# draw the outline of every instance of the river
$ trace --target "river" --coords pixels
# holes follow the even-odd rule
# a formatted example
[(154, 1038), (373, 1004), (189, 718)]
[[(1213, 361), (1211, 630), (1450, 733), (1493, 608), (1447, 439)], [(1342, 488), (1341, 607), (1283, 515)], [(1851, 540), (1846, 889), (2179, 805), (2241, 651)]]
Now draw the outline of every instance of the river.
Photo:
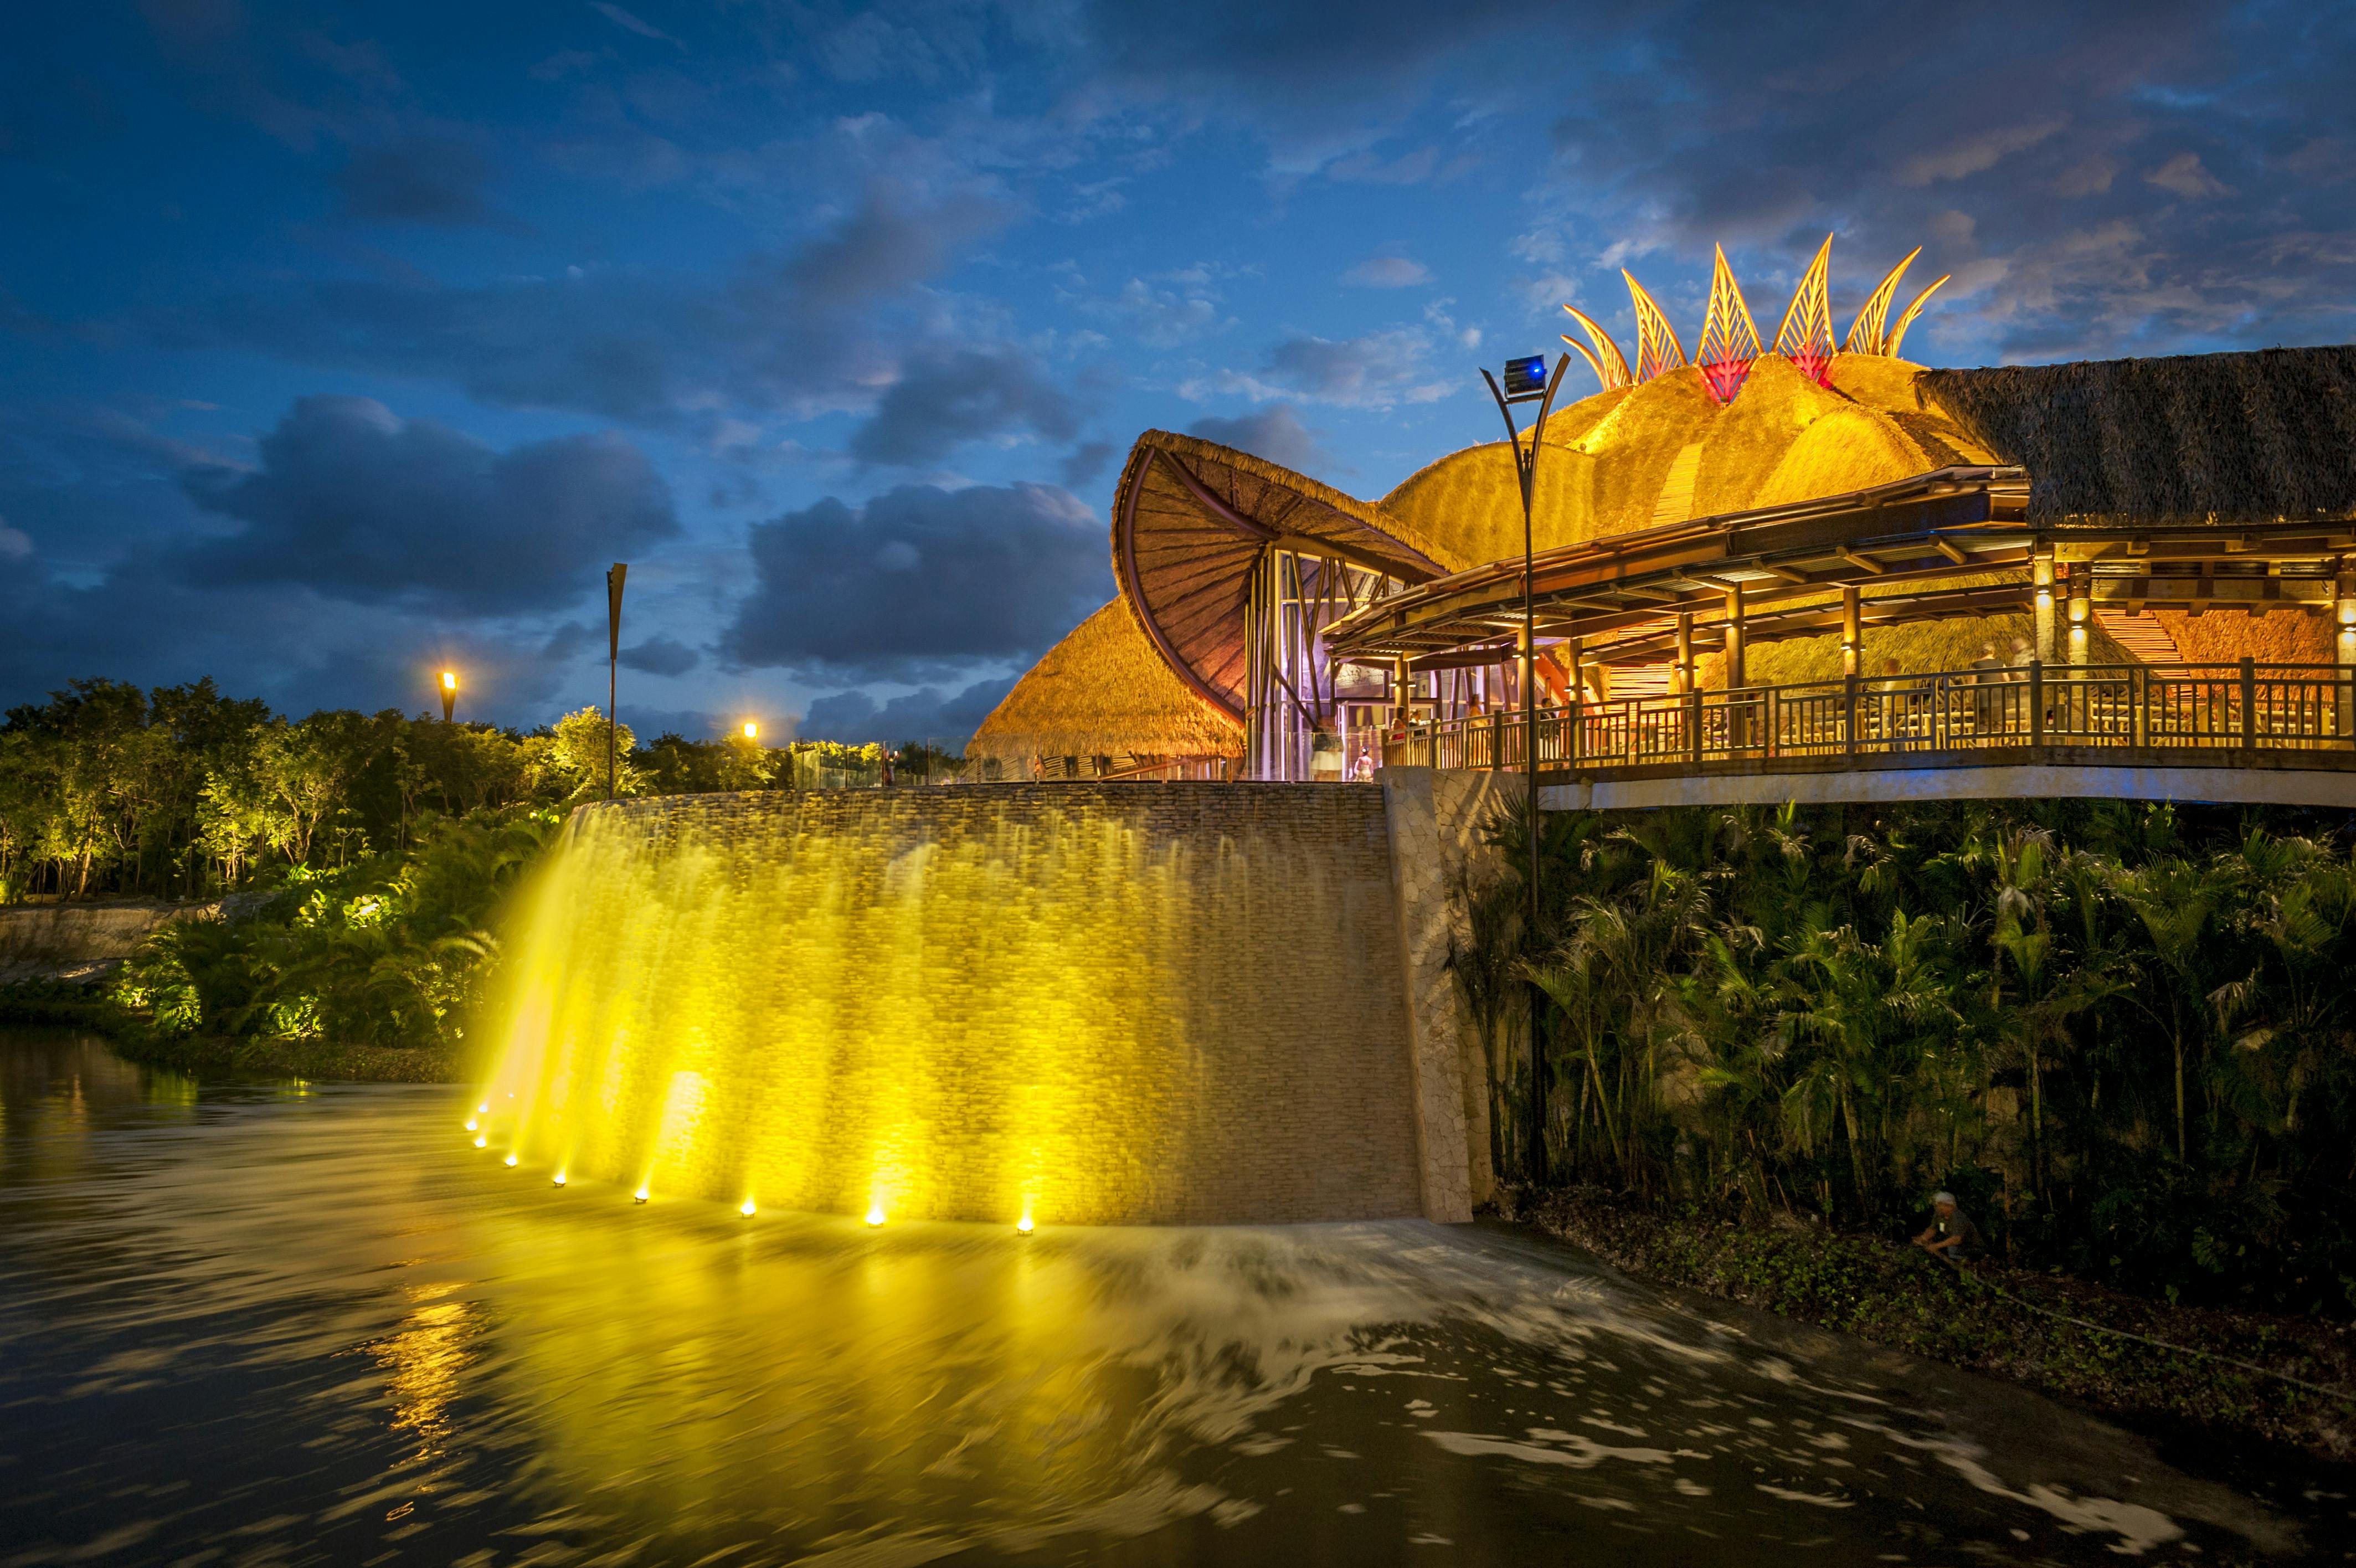
[(855, 1220), (659, 1200), (502, 1164), (470, 1146), (456, 1090), (403, 1086), (198, 1082), (133, 1066), (86, 1036), (0, 1031), (0, 1563), (729, 1564), (816, 1562), (872, 1568), (923, 1563), (1782, 1563), (2341, 1560), (2348, 1503), (2311, 1482), (2172, 1470), (2141, 1441), (2016, 1390), (1634, 1285), (1573, 1252), (1501, 1230), (1399, 1223), (1198, 1230), (1011, 1229)]

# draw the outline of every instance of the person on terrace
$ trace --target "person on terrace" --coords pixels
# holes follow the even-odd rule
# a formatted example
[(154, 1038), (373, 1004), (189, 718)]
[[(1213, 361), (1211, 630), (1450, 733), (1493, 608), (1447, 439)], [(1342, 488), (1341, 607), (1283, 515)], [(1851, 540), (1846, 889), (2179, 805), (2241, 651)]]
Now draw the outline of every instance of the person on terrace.
[(1914, 1239), (1914, 1244), (1935, 1255), (1955, 1262), (1973, 1261), (1984, 1251), (1980, 1231), (1969, 1217), (1961, 1211), (1952, 1192), (1942, 1190), (1933, 1195), (1931, 1224)]

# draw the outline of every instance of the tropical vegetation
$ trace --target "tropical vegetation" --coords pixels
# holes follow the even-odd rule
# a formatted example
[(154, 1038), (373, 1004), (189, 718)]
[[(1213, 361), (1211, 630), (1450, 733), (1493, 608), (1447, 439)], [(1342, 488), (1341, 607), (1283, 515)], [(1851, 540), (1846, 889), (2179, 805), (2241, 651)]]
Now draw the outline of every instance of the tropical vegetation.
[[(1725, 810), (1550, 815), (1541, 842), (1539, 919), (1526, 929), (1524, 830), (1516, 815), (1494, 824), (1497, 874), (1465, 891), (1471, 919), (1452, 960), (1458, 985), (1490, 1051), (1492, 1153), (1501, 1171), (1599, 1187), (1642, 1205), (1767, 1221), (1794, 1215), (1894, 1236), (1915, 1229), (1933, 1188), (1954, 1190), (2007, 1259), (2167, 1296), (2345, 1315), (2356, 1306), (2356, 875), (2347, 814), (2074, 801)], [(1526, 1025), (1535, 1002), (1544, 1065), (1543, 1116), (1532, 1094)]]
[[(99, 999), (35, 988), (0, 996), (0, 1011), (92, 1016), (154, 1040), (187, 1037), (329, 1041), (354, 1046), (455, 1047), (496, 950), (493, 913), (573, 805), (606, 791), (609, 725), (596, 709), (581, 709), (530, 733), (381, 712), (325, 711), (291, 720), (257, 701), (225, 698), (209, 681), (149, 691), (111, 681), (77, 682), (44, 704), (16, 707), (0, 725), (0, 903), (119, 897), (221, 901), (228, 919), (180, 920), (160, 927)], [(873, 783), (889, 762), (902, 779), (953, 777), (958, 759), (922, 748), (798, 742), (770, 747), (746, 736), (696, 742), (669, 733), (643, 746), (624, 725), (611, 732), (614, 789), (623, 795)]]

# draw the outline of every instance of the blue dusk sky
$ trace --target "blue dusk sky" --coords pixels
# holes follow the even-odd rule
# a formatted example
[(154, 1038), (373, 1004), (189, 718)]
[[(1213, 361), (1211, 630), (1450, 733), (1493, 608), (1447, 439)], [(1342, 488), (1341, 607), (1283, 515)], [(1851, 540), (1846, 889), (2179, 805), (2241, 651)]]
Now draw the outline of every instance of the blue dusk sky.
[(1557, 345), (1570, 300), (1633, 343), (1623, 264), (1695, 335), (1718, 242), (1767, 330), (1827, 231), (1838, 328), (1882, 271), (1920, 244), (1914, 280), (1954, 274), (1907, 342), (1909, 357), (1952, 366), (2339, 342), (2356, 337), (2356, 11), (2337, 5), (1761, 5), (1248, 0), (837, 5), (823, 0), (350, 5), (97, 0), (14, 10), (0, 76), (0, 707), (89, 675), (166, 684), (205, 675), (284, 708), (427, 706), (442, 662), (466, 671), (465, 715), (530, 726), (605, 695), (604, 567), (630, 562), (621, 711), (639, 731), (703, 735), (744, 714), (846, 739), (962, 736), (1041, 650), (1111, 595), (1106, 515), (1120, 460), (1142, 428), (1198, 432), (1375, 498), (1434, 456), (1497, 434), (1478, 367)]

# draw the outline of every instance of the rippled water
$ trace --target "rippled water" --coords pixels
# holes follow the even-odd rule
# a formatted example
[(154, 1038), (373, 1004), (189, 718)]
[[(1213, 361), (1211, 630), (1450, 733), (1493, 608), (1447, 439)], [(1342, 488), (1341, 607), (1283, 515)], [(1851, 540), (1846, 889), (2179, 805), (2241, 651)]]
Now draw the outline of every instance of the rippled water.
[(2338, 1554), (2345, 1501), (2297, 1492), (2263, 1502), (2166, 1468), (2140, 1443), (2011, 1389), (1661, 1298), (1557, 1250), (1501, 1232), (1401, 1223), (1265, 1230), (1012, 1231), (947, 1224), (884, 1227), (679, 1201), (634, 1207), (620, 1190), (506, 1168), (466, 1145), (455, 1090), (388, 1086), (205, 1086), (132, 1069), (91, 1039), (0, 1032), (0, 1563), (1972, 1563)]

